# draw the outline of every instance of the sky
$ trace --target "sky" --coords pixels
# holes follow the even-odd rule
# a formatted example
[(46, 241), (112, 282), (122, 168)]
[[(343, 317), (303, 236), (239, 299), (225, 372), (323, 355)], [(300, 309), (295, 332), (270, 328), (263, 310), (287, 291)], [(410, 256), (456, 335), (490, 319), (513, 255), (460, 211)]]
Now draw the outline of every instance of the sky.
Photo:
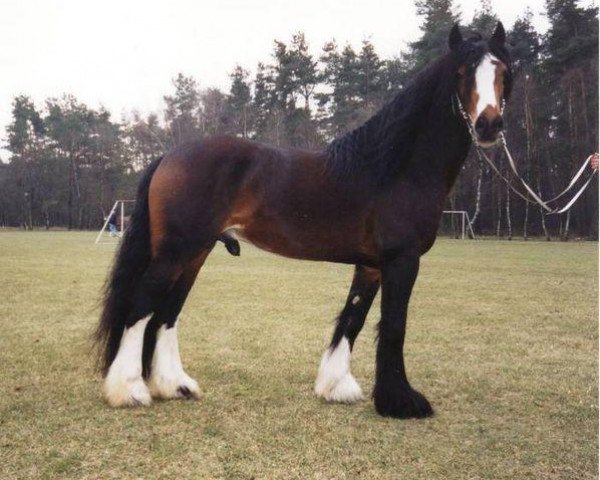
[[(412, 0), (167, 0), (105, 0), (98, 2), (75, 0), (21, 0), (0, 1), (0, 146), (5, 143), (5, 127), (10, 121), (12, 99), (19, 94), (29, 95), (41, 108), (45, 99), (71, 93), (94, 109), (103, 106), (111, 112), (114, 120), (118, 121), (135, 109), (144, 114), (163, 109), (162, 96), (172, 91), (172, 80), (179, 72), (196, 77), (201, 88), (218, 87), (226, 91), (229, 87), (229, 74), (238, 63), (253, 73), (258, 61), (269, 62), (274, 39), (288, 41), (294, 32), (303, 31), (315, 56), (325, 42), (333, 38), (340, 44), (350, 43), (358, 49), (363, 39), (370, 39), (381, 57), (388, 58), (399, 54), (409, 42), (419, 38), (419, 21)], [(547, 19), (542, 15), (544, 0), (492, 1), (492, 7), (508, 29), (529, 5), (533, 13), (536, 28), (543, 33), (547, 28)], [(480, 6), (480, 0), (454, 0), (466, 24)], [(7, 151), (0, 149), (0, 158), (6, 159)]]

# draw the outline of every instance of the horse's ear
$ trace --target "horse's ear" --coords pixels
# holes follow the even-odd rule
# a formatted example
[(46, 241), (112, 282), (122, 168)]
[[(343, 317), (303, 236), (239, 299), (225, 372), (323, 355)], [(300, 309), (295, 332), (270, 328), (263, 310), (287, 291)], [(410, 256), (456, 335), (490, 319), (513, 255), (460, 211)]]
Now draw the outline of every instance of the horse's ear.
[(450, 49), (454, 51), (463, 41), (463, 39), (462, 35), (460, 31), (459, 24), (455, 23), (450, 32), (449, 39), (449, 41), (448, 39)]
[(499, 21), (492, 35), (491, 40), (495, 41), (498, 45), (504, 45), (506, 40), (506, 33), (503, 24)]

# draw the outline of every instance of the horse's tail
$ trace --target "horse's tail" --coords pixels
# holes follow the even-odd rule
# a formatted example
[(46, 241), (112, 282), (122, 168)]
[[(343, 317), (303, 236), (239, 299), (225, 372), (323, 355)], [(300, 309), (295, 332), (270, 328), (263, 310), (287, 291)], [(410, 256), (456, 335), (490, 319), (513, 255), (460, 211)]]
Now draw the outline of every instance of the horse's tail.
[(106, 374), (118, 351), (121, 339), (131, 307), (131, 303), (137, 286), (151, 259), (148, 198), (149, 186), (153, 175), (160, 163), (162, 157), (152, 162), (146, 169), (139, 183), (135, 205), (130, 221), (126, 229), (111, 272), (104, 287), (103, 310), (95, 334), (95, 338), (100, 354), (99, 365), (103, 373)]

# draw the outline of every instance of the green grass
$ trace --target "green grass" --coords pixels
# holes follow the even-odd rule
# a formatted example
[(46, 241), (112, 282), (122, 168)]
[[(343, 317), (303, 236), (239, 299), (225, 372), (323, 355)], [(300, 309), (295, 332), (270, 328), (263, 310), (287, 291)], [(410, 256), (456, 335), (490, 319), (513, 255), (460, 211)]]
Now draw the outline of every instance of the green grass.
[[(320, 357), (330, 338), (332, 321), (345, 298), (353, 267), (285, 260), (242, 245), (242, 258), (232, 258), (219, 245), (208, 261), (184, 309), (180, 340), (183, 360), (189, 374), (198, 380), (205, 395), (200, 402), (156, 402), (147, 409), (113, 410), (104, 403), (88, 337), (97, 319), (98, 294), (113, 256), (114, 246), (93, 246), (93, 233), (0, 232), (0, 478), (84, 478), (383, 479), (489, 479), (596, 478), (598, 461), (597, 278), (598, 244), (440, 240), (424, 259), (410, 307), (406, 354), (409, 378), (429, 398), (437, 412), (432, 419), (403, 421), (377, 417), (370, 401), (351, 406), (327, 404), (313, 396), (312, 388)], [(379, 304), (378, 299), (355, 346), (352, 371), (368, 393), (373, 383), (375, 326)]]

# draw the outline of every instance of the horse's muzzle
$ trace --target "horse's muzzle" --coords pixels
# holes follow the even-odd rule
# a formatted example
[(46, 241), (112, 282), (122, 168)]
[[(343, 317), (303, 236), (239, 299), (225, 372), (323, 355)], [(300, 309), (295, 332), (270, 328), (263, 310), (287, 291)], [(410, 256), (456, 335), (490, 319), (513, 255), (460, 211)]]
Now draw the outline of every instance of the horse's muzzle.
[(501, 115), (497, 115), (490, 119), (486, 114), (481, 114), (477, 119), (474, 126), (475, 131), (478, 144), (485, 148), (493, 147), (496, 144), (503, 129), (503, 120)]

